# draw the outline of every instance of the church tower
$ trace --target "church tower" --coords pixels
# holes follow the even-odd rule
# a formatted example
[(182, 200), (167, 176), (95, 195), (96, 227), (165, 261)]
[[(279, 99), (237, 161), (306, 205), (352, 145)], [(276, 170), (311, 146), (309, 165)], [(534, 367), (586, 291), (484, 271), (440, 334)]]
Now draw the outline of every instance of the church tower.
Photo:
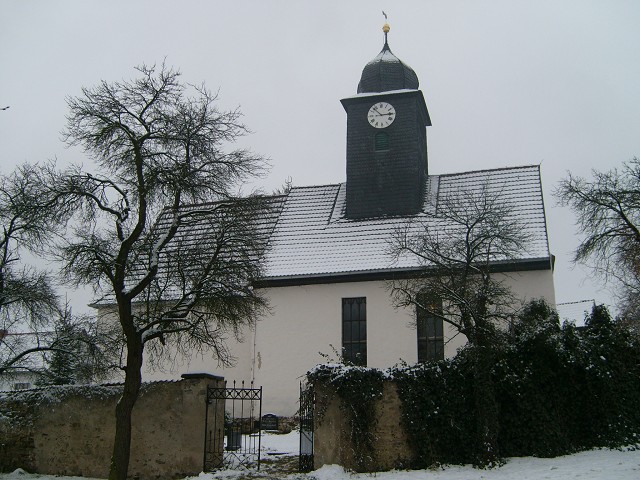
[(357, 91), (357, 95), (340, 100), (347, 113), (347, 152), (346, 217), (356, 219), (389, 216), (413, 215), (421, 211), (427, 175), (427, 150), (426, 127), (432, 125), (422, 92), (418, 89), (419, 83), (415, 72), (392, 53), (387, 40), (389, 25), (383, 27), (385, 41), (382, 51), (364, 67)]

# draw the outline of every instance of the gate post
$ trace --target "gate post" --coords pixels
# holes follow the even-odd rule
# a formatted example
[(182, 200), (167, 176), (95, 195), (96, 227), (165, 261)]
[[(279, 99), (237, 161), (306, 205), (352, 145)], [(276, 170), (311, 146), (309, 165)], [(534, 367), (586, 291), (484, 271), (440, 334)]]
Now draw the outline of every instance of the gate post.
[(300, 384), (300, 413), (299, 417), (300, 425), (300, 439), (299, 470), (302, 472), (308, 472), (314, 470), (314, 421), (315, 389), (312, 385), (303, 386), (302, 381)]

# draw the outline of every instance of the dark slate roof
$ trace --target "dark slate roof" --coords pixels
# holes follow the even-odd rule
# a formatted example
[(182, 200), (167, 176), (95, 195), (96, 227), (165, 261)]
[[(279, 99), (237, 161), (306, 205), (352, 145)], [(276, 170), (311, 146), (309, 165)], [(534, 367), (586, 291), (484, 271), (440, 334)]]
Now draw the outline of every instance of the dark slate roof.
[[(167, 298), (178, 295), (181, 287), (179, 276), (177, 282), (171, 279), (178, 274), (170, 266), (177, 264), (173, 260), (177, 255), (182, 257), (181, 264), (187, 274), (200, 272), (208, 258), (205, 252), (210, 252), (219, 247), (222, 261), (241, 262), (243, 258), (256, 260), (263, 259), (286, 198), (284, 195), (249, 197), (216, 202), (186, 205), (181, 208), (182, 225), (171, 240), (162, 251), (158, 259), (159, 271), (164, 273), (165, 282), (164, 287)], [(140, 258), (133, 261), (128, 277), (127, 288), (132, 288), (147, 272), (152, 259), (148, 254), (142, 254)], [(174, 217), (169, 209), (165, 209), (159, 216), (153, 228), (156, 235), (151, 241), (158, 241), (171, 226)], [(112, 303), (113, 295), (108, 295), (96, 303)], [(246, 231), (252, 231), (254, 236), (248, 239)], [(216, 239), (224, 237), (225, 241), (217, 243)], [(233, 269), (229, 269), (228, 275), (235, 275)]]
[(528, 239), (527, 250), (517, 262), (549, 262), (550, 257), (540, 177), (539, 166), (520, 167), (479, 171), (428, 177), (423, 213), (408, 217), (384, 217), (371, 219), (355, 220), (345, 218), (345, 184), (293, 188), (286, 199), (271, 239), (267, 259), (265, 281), (309, 278), (346, 276), (367, 273), (405, 271), (420, 267), (414, 258), (403, 258), (395, 263), (388, 253), (389, 241), (395, 230), (417, 219), (438, 229), (446, 228), (442, 221), (432, 215), (439, 200), (456, 191), (479, 192), (483, 190), (498, 195), (512, 206), (512, 212), (520, 218), (526, 226)]
[[(403, 258), (395, 262), (389, 254), (389, 241), (396, 229), (410, 225), (417, 229), (425, 226), (443, 231), (448, 225), (435, 215), (439, 200), (463, 191), (473, 193), (483, 192), (498, 195), (512, 206), (512, 213), (520, 218), (526, 226), (528, 245), (521, 257), (509, 263), (510, 269), (551, 268), (539, 167), (535, 166), (520, 167), (478, 171), (444, 175), (429, 175), (427, 182), (423, 211), (415, 215), (353, 220), (345, 217), (346, 184), (302, 187), (294, 187), (288, 194), (263, 198), (266, 208), (251, 225), (257, 233), (255, 256), (265, 258), (264, 275), (260, 285), (288, 285), (383, 277), (420, 268), (415, 258)], [(208, 216), (197, 216), (198, 220), (181, 229), (165, 254), (199, 244), (208, 245), (207, 236), (215, 235), (219, 212)], [(183, 211), (212, 210), (211, 204), (185, 206)], [(169, 216), (161, 215), (155, 227), (161, 231), (168, 227)], [(143, 273), (131, 272), (133, 280)], [(161, 271), (166, 259), (160, 258)], [(100, 303), (111, 303), (106, 297)]]
[[(183, 216), (187, 213), (193, 213), (192, 218), (187, 217), (183, 220), (184, 226), (179, 229), (173, 239), (164, 250), (171, 251), (177, 248), (188, 249), (203, 243), (203, 239), (218, 234), (222, 223), (226, 222), (224, 228), (229, 232), (239, 229), (251, 228), (255, 235), (254, 241), (251, 242), (251, 253), (257, 258), (263, 255), (268, 246), (270, 239), (286, 198), (284, 195), (262, 196), (234, 199), (226, 201), (186, 205), (181, 208), (180, 212)], [(170, 226), (173, 217), (169, 210), (165, 209), (157, 219), (155, 227), (159, 232), (167, 230)], [(230, 241), (225, 247), (230, 254), (239, 246)], [(238, 212), (243, 212), (244, 218), (238, 219)], [(229, 237), (241, 237), (241, 235), (234, 235), (227, 233)], [(250, 204), (242, 206), (241, 202)]]
[(358, 83), (357, 93), (369, 93), (382, 92), (406, 89), (418, 90), (419, 84), (418, 78), (413, 69), (404, 63), (392, 53), (386, 41), (385, 45), (380, 53), (364, 67), (359, 84)]

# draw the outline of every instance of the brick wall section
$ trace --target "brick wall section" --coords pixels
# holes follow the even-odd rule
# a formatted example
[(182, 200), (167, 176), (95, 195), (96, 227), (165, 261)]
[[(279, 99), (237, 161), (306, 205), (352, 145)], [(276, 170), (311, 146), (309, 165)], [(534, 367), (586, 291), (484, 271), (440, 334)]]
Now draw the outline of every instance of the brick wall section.
[[(72, 475), (105, 478), (108, 474), (114, 435), (114, 410), (121, 386), (70, 387), (35, 390), (20, 394), (12, 394), (0, 397), (1, 411), (16, 411), (28, 404), (30, 411), (21, 423), (4, 417), (0, 419), (0, 464), (3, 472), (22, 467), (28, 471), (45, 474)], [(202, 469), (204, 445), (206, 386), (224, 386), (223, 379), (209, 375), (190, 375), (177, 382), (158, 382), (145, 384), (133, 412), (132, 448), (129, 475), (140, 479), (175, 478), (198, 474)]]
[[(344, 411), (340, 409), (340, 399), (327, 385), (316, 385), (316, 398), (321, 399), (316, 406), (315, 417), (314, 454), (314, 468), (317, 469), (326, 464), (337, 464), (351, 470), (357, 470), (354, 458), (354, 448), (349, 439), (349, 429), (348, 418)], [(376, 438), (374, 458), (366, 467), (366, 471), (384, 471), (409, 465), (411, 452), (407, 435), (402, 426), (401, 413), (401, 403), (395, 383), (385, 381), (382, 399), (376, 403), (377, 423), (374, 429), (374, 434)], [(327, 399), (327, 403), (322, 405), (323, 399)]]

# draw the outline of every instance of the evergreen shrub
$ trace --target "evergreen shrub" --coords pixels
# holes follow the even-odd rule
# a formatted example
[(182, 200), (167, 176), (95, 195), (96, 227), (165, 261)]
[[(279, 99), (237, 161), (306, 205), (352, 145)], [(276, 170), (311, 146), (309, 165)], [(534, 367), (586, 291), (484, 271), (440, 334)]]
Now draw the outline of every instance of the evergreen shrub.
[[(498, 443), (501, 456), (555, 456), (598, 447), (615, 447), (640, 444), (640, 342), (623, 327), (612, 319), (604, 306), (595, 306), (582, 328), (568, 323), (560, 326), (557, 314), (541, 300), (529, 303), (509, 332), (496, 340), (491, 377), (499, 414)], [(364, 435), (357, 443), (370, 459), (376, 454), (374, 440), (368, 433), (375, 420), (371, 418), (374, 403), (381, 397), (383, 376), (396, 382), (402, 405), (402, 418), (413, 452), (413, 469), (442, 464), (474, 463), (474, 448), (481, 434), (477, 429), (473, 382), (474, 362), (473, 347), (466, 346), (452, 359), (412, 366), (401, 365), (385, 373), (372, 369), (325, 366), (316, 370), (313, 379), (327, 379), (339, 393), (344, 409), (352, 414), (351, 431), (356, 435)]]

